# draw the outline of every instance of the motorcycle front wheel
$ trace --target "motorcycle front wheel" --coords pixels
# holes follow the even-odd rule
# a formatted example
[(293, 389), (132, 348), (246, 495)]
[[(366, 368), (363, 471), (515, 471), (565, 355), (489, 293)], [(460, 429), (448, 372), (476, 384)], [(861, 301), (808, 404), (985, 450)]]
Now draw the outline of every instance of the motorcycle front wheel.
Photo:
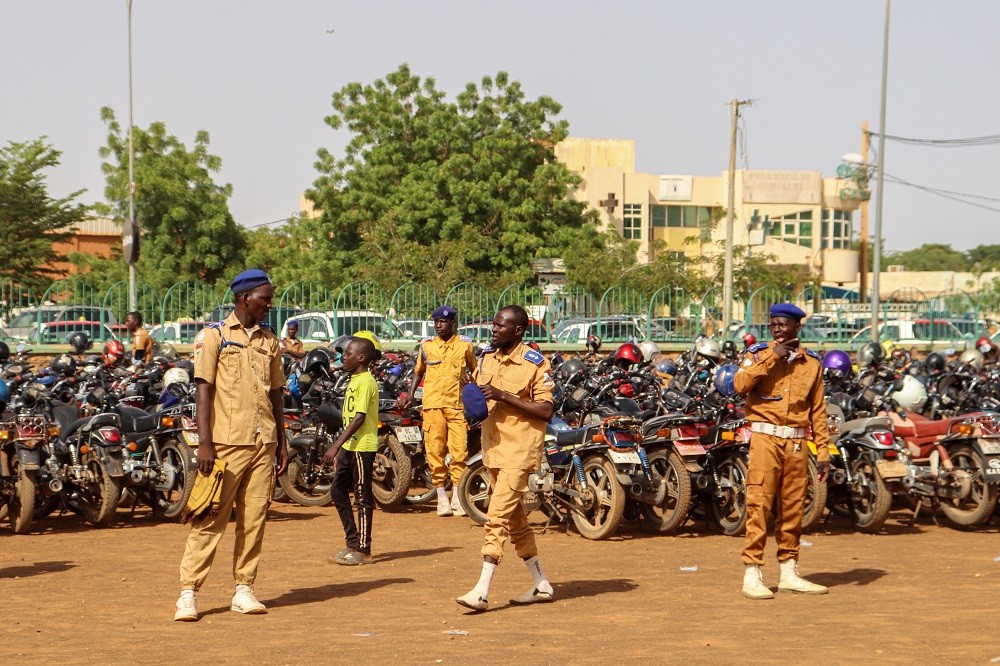
[(988, 521), (997, 505), (1000, 489), (997, 485), (987, 483), (985, 479), (985, 465), (982, 456), (971, 446), (962, 444), (948, 452), (956, 471), (962, 471), (970, 476), (970, 489), (965, 497), (954, 499), (942, 499), (940, 505), (942, 511), (949, 520), (960, 527), (975, 527)]
[(194, 454), (188, 445), (176, 439), (168, 439), (160, 450), (160, 454), (163, 466), (172, 472), (172, 482), (169, 487), (156, 487), (152, 493), (155, 501), (154, 511), (157, 516), (170, 520), (178, 520), (192, 492), (198, 468), (189, 462), (194, 458)]
[(410, 458), (405, 448), (398, 440), (394, 434), (389, 433), (380, 436), (372, 476), (373, 480), (372, 489), (374, 499), (377, 504), (384, 508), (392, 507), (401, 504), (405, 499), (411, 483), (413, 474)]
[(817, 526), (821, 521), (827, 501), (827, 483), (819, 483), (818, 465), (814, 457), (810, 455), (808, 462), (808, 477), (802, 521), (802, 530), (805, 531)]
[(725, 536), (737, 536), (744, 531), (747, 519), (747, 478), (748, 466), (742, 455), (734, 454), (721, 459), (716, 466), (721, 487), (712, 493), (710, 504), (713, 521)]
[[(299, 450), (290, 453), (288, 465), (286, 472), (279, 480), (279, 484), (289, 499), (298, 504), (309, 507), (326, 506), (332, 503), (331, 479), (329, 474), (323, 474), (320, 469), (311, 469), (307, 463), (307, 452)], [(309, 479), (311, 471), (313, 478)]]
[(15, 476), (19, 478), (16, 483), (15, 496), (3, 507), (12, 529), (15, 534), (22, 534), (28, 531), (33, 518), (36, 491), (35, 472), (21, 469), (17, 459), (16, 454), (0, 453), (0, 467), (4, 476)]
[[(884, 524), (890, 512), (892, 501), (892, 493), (878, 472), (874, 461), (866, 456), (851, 462), (851, 473), (854, 480), (853, 487), (845, 487), (831, 503), (831, 510), (840, 515), (849, 517), (853, 508), (853, 521), (858, 531), (865, 533), (877, 533)], [(853, 493), (853, 502), (846, 494)]]
[(643, 517), (642, 526), (649, 531), (664, 534), (669, 534), (679, 529), (687, 519), (692, 500), (690, 475), (680, 455), (672, 449), (658, 449), (649, 454), (649, 463), (653, 472), (661, 477), (661, 483), (666, 484), (666, 492), (662, 505), (639, 503)]
[(573, 474), (572, 487), (583, 495), (583, 499), (572, 499), (572, 518), (577, 529), (584, 538), (595, 540), (602, 540), (610, 537), (616, 532), (621, 522), (625, 505), (625, 492), (616, 476), (614, 465), (603, 456), (596, 455), (588, 458), (583, 462), (583, 470), (587, 485), (582, 489)]

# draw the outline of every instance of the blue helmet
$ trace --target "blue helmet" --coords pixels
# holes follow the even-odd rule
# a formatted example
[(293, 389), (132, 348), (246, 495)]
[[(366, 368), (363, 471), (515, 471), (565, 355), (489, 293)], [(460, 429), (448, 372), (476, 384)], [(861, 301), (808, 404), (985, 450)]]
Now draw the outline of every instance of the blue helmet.
[(673, 360), (668, 358), (660, 361), (656, 366), (656, 371), (662, 374), (672, 376), (676, 375), (678, 369), (676, 364)]
[(727, 364), (719, 367), (716, 371), (713, 382), (715, 389), (721, 394), (726, 397), (731, 397), (737, 394), (734, 381), (735, 374), (739, 370), (739, 366), (734, 364)]

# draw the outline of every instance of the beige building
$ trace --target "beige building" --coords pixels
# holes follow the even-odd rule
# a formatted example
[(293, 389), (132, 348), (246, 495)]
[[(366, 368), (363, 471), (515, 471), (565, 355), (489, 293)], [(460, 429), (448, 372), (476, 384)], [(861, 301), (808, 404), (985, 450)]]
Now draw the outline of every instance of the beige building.
[[(569, 137), (555, 147), (556, 157), (585, 180), (577, 196), (599, 212), (603, 226), (616, 228), (625, 238), (639, 241), (638, 260), (648, 261), (661, 251), (711, 255), (721, 251), (717, 241), (725, 240), (725, 211), (728, 193), (728, 173), (717, 176), (635, 173), (635, 143), (631, 140), (592, 139)], [(860, 200), (843, 200), (839, 194), (846, 182), (833, 178), (823, 178), (820, 172), (737, 170), (735, 182), (735, 202), (734, 244), (776, 256), (777, 263), (825, 268), (826, 278), (841, 283), (857, 279), (857, 254), (850, 250), (853, 235), (854, 211), (860, 206)], [(715, 218), (724, 218), (713, 228), (710, 223)]]

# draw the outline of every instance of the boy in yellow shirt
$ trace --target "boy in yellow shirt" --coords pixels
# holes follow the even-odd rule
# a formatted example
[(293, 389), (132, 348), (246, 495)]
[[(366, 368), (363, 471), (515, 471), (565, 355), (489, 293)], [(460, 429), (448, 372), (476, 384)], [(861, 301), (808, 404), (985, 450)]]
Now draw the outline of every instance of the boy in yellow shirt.
[[(333, 500), (345, 529), (346, 547), (333, 558), (336, 563), (349, 566), (371, 562), (371, 536), (373, 509), (372, 474), (378, 443), (378, 385), (369, 369), (370, 364), (381, 356), (381, 346), (371, 333), (360, 332), (347, 343), (342, 358), (343, 368), (352, 375), (343, 404), (343, 430), (334, 443), (323, 456), (324, 463), (335, 466), (331, 490)], [(352, 491), (358, 516), (356, 522), (353, 514), (350, 497)]]

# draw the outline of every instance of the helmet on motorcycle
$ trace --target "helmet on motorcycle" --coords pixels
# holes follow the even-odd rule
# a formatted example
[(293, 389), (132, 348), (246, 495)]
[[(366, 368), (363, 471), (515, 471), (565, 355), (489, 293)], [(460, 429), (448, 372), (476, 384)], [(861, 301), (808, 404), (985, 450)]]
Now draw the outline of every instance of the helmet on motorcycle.
[(970, 367), (980, 372), (984, 366), (984, 356), (982, 352), (977, 349), (966, 349), (959, 357), (959, 361), (961, 365)]
[(823, 356), (822, 365), (824, 373), (834, 377), (845, 377), (850, 375), (852, 371), (852, 363), (849, 355), (841, 350), (835, 349), (829, 351)]
[(734, 381), (735, 374), (739, 370), (739, 366), (735, 364), (726, 364), (721, 366), (716, 370), (713, 382), (715, 389), (722, 395), (728, 398), (737, 394)]
[(0, 412), (2, 412), (5, 408), (10, 399), (10, 393), (9, 388), (6, 382), (0, 379)]
[(910, 354), (905, 350), (897, 348), (892, 350), (891, 354), (892, 364), (895, 369), (902, 369), (910, 363), (911, 359)]
[(303, 368), (314, 376), (323, 376), (330, 374), (331, 362), (331, 354), (327, 349), (321, 348), (317, 348), (312, 350), (306, 355)]
[(987, 337), (983, 336), (976, 341), (976, 348), (985, 355), (995, 354), (998, 350), (996, 345)]
[(586, 342), (586, 346), (591, 352), (596, 354), (600, 349), (602, 343), (601, 338), (596, 335), (590, 334), (592, 335), (588, 335)]
[(162, 381), (163, 388), (166, 388), (175, 383), (179, 383), (183, 384), (190, 383), (190, 376), (186, 370), (178, 367), (174, 367), (169, 369), (164, 373)]
[(617, 391), (621, 397), (630, 398), (634, 397), (634, 388), (631, 382), (623, 382), (618, 386)]
[(51, 370), (58, 374), (68, 376), (74, 374), (76, 369), (76, 362), (74, 358), (67, 354), (60, 354), (53, 359), (50, 364)]
[(927, 368), (928, 372), (938, 373), (944, 371), (946, 364), (946, 359), (940, 352), (932, 352), (924, 359), (924, 366)]
[(584, 372), (586, 368), (585, 363), (577, 357), (573, 357), (560, 364), (555, 373), (557, 378), (564, 382), (577, 375)]
[(94, 366), (103, 364), (103, 356), (96, 354), (89, 354), (84, 360), (84, 364), (88, 366)]
[(537, 342), (531, 341), (525, 342), (526, 346), (527, 346), (535, 351), (539, 351), (540, 352), (541, 350)]
[(169, 343), (158, 343), (154, 349), (155, 355), (162, 357), (171, 362), (177, 360), (177, 352), (173, 345)]
[(755, 336), (751, 333), (747, 333), (742, 336), (745, 348), (748, 348), (753, 345), (756, 344), (757, 340)]
[(10, 357), (10, 350), (8, 345), (4, 342), (0, 340), (0, 363), (8, 361)]
[(661, 377), (666, 376), (672, 377), (676, 374), (678, 369), (675, 361), (671, 359), (667, 358), (658, 363), (656, 366), (656, 371)]
[(649, 340), (641, 342), (638, 346), (642, 353), (644, 361), (651, 363), (659, 356), (660, 352), (659, 346), (656, 342)]
[(125, 357), (125, 348), (122, 342), (118, 340), (110, 340), (104, 344), (102, 358), (105, 364), (109, 366), (114, 366)]
[(623, 368), (628, 368), (643, 361), (643, 355), (642, 351), (637, 344), (628, 342), (621, 345), (619, 347), (612, 356), (613, 363), (617, 366)]
[(68, 335), (67, 342), (76, 353), (82, 353), (92, 346), (92, 342), (86, 332), (82, 331), (74, 331)]
[(896, 341), (889, 339), (882, 341), (881, 345), (883, 349), (885, 355), (888, 356), (897, 346)]
[(345, 351), (348, 344), (350, 342), (351, 336), (347, 335), (342, 335), (329, 345), (329, 349), (333, 351), (343, 353), (341, 352)]
[(738, 353), (736, 343), (732, 340), (725, 340), (721, 346), (721, 352), (724, 357), (731, 359), (735, 359)]
[(893, 392), (891, 396), (901, 408), (906, 411), (918, 411), (922, 409), (927, 399), (927, 391), (924, 385), (917, 378), (910, 375), (904, 375), (902, 379), (902, 387), (897, 391)]
[(695, 351), (700, 355), (714, 361), (718, 361), (721, 357), (721, 348), (718, 341), (704, 336), (702, 339), (696, 341), (695, 346)]
[(858, 365), (861, 368), (867, 368), (881, 363), (885, 357), (885, 349), (878, 343), (873, 341), (865, 344), (859, 351), (857, 355)]

